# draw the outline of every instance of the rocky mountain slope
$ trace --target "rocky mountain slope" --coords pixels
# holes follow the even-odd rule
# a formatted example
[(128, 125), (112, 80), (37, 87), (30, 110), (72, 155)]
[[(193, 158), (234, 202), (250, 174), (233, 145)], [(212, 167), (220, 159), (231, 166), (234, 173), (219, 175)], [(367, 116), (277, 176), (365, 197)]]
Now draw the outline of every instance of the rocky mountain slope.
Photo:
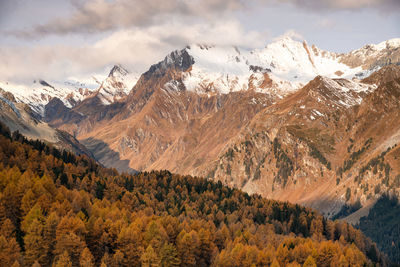
[(41, 121), (38, 117), (36, 113), (32, 111), (28, 105), (23, 103), (18, 103), (13, 95), (9, 92), (4, 91), (0, 87), (0, 121), (9, 127), (13, 131), (17, 131), (30, 139), (39, 139), (49, 144), (53, 144), (58, 148), (65, 149), (79, 155), (84, 154), (88, 156), (93, 157), (92, 153), (76, 139), (66, 132), (61, 130), (56, 129)]
[(231, 143), (221, 153), (218, 161), (208, 171), (213, 177), (231, 185), (239, 187), (248, 192), (259, 192), (268, 197), (301, 203), (312, 206), (329, 214), (337, 213), (345, 203), (353, 203), (360, 201), (362, 205), (367, 205), (375, 200), (383, 191), (393, 191), (399, 195), (400, 163), (399, 151), (400, 135), (399, 116), (400, 66), (388, 66), (373, 74), (368, 78), (359, 83), (341, 79), (331, 79), (319, 76), (294, 94), (259, 112)]
[[(184, 174), (199, 175), (222, 181), (227, 184), (269, 197), (300, 203), (315, 207), (329, 215), (337, 213), (345, 203), (349, 204), (359, 201), (365, 206), (384, 190), (399, 189), (394, 185), (399, 173), (398, 147), (398, 79), (400, 40), (394, 39), (375, 45), (370, 45), (344, 55), (321, 50), (306, 43), (284, 38), (261, 49), (249, 50), (233, 47), (221, 47), (202, 45), (192, 45), (174, 52), (142, 74), (128, 94), (128, 86), (118, 86), (113, 70), (98, 91), (73, 106), (68, 106), (61, 100), (54, 98), (45, 106), (44, 117), (49, 124), (72, 134), (90, 149), (98, 160), (106, 166), (117, 166), (116, 162), (124, 161), (122, 170), (127, 167), (139, 170), (165, 169)], [(118, 73), (124, 73), (124, 69), (117, 66)]]

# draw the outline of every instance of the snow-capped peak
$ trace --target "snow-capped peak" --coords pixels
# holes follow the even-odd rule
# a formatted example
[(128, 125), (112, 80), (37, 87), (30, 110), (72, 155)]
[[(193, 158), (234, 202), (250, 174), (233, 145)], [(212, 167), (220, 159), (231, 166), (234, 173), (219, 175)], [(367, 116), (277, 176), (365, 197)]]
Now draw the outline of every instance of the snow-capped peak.
[[(321, 75), (331, 78), (363, 78), (387, 64), (398, 63), (400, 56), (400, 38), (390, 40), (374, 45), (368, 45), (346, 54), (339, 54), (322, 50), (314, 46), (309, 46), (305, 41), (299, 42), (287, 36), (276, 41), (260, 49), (248, 49), (232, 46), (220, 46), (199, 44), (188, 46), (184, 49), (172, 52), (162, 61), (150, 67), (149, 71), (143, 74), (145, 79), (161, 75), (169, 68), (173, 68), (183, 73), (182, 81), (187, 90), (203, 94), (225, 94), (236, 91), (249, 90), (271, 94), (281, 97), (300, 88), (316, 76)], [(13, 93), (18, 102), (28, 103), (34, 111), (43, 115), (45, 106), (51, 98), (56, 97), (62, 100), (66, 106), (72, 107), (88, 96), (94, 94), (101, 99), (103, 104), (108, 105), (125, 97), (133, 87), (140, 77), (139, 73), (132, 73), (122, 66), (118, 64), (113, 66), (107, 77), (103, 81), (91, 78), (89, 83), (82, 83), (75, 79), (65, 82), (60, 82), (40, 80), (32, 84), (24, 85), (0, 82), (0, 87)]]
[[(190, 70), (184, 74), (183, 82), (188, 90), (195, 91), (199, 93), (227, 93), (235, 91), (246, 90), (255, 86), (256, 91), (271, 93), (272, 90), (282, 96), (299, 88), (318, 75), (321, 75), (333, 78), (352, 78), (363, 71), (361, 67), (351, 67), (341, 62), (337, 54), (321, 50), (314, 46), (310, 47), (305, 41), (302, 42), (296, 41), (289, 37), (284, 37), (268, 45), (264, 48), (251, 50), (229, 46), (216, 46), (194, 45), (189, 46), (185, 50), (192, 57), (194, 62)], [(256, 86), (262, 84), (267, 75), (273, 82), (274, 88), (262, 88)], [(261, 74), (259, 70), (263, 70)]]
[(98, 90), (97, 97), (99, 97), (103, 104), (108, 105), (112, 103), (121, 99), (126, 96), (135, 84), (139, 78), (139, 74), (131, 73), (125, 68), (119, 64), (113, 66), (108, 76), (102, 83)]
[(54, 81), (50, 83), (44, 80), (40, 79), (30, 84), (17, 84), (9, 82), (0, 82), (0, 87), (6, 91), (11, 92), (15, 97), (17, 101), (28, 104), (31, 108), (34, 111), (44, 117), (45, 106), (52, 98), (56, 97), (60, 99), (67, 107), (71, 107), (89, 95), (90, 95), (93, 90), (93, 85), (86, 85), (83, 83), (75, 81), (59, 82)]
[(400, 47), (400, 38), (392, 38), (394, 39), (390, 39), (377, 44), (368, 44), (366, 45), (362, 48), (360, 49), (368, 49), (377, 51), (381, 51), (381, 50), (393, 48)]
[(18, 84), (10, 82), (0, 82), (0, 88), (10, 92), (15, 96), (17, 102), (22, 102), (27, 104), (39, 115), (44, 116), (46, 104), (54, 97), (59, 98), (67, 107), (71, 108), (84, 99), (89, 96), (97, 95), (104, 104), (108, 105), (125, 96), (138, 80), (139, 75), (134, 73), (130, 73), (127, 69), (118, 64), (113, 66), (107, 77), (101, 83), (97, 78), (93, 77), (82, 82), (72, 78), (64, 82), (53, 81), (49, 82), (43, 79), (36, 80), (29, 84)]

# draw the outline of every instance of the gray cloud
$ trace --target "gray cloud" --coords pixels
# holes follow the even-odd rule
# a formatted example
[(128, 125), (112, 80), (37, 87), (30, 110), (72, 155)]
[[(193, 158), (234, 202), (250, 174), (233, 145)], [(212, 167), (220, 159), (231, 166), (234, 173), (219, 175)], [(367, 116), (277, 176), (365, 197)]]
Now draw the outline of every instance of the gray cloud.
[(154, 25), (177, 19), (185, 18), (190, 19), (202, 18), (206, 20), (216, 16), (242, 8), (244, 6), (240, 0), (150, 0), (143, 1), (141, 0), (89, 0), (85, 1), (79, 0), (70, 0), (74, 10), (70, 16), (66, 18), (59, 18), (44, 24), (39, 24), (27, 30), (10, 31), (7, 33), (20, 37), (36, 37), (39, 35), (55, 34), (60, 35), (71, 33), (92, 33), (108, 31), (133, 27), (141, 27)]
[(69, 0), (74, 9), (69, 17), (54, 19), (47, 23), (36, 25), (29, 29), (8, 31), (8, 34), (20, 37), (29, 38), (34, 38), (45, 35), (62, 35), (72, 33), (94, 33), (124, 29), (132, 27), (147, 27), (177, 19), (182, 20), (182, 19), (193, 20), (199, 19), (205, 21), (215, 20), (223, 16), (229, 16), (235, 11), (269, 5), (275, 5), (284, 3), (288, 3), (303, 8), (316, 11), (321, 10), (356, 10), (367, 8), (390, 11), (395, 12), (400, 10), (400, 0), (247, 0), (162, 0), (112, 0)]

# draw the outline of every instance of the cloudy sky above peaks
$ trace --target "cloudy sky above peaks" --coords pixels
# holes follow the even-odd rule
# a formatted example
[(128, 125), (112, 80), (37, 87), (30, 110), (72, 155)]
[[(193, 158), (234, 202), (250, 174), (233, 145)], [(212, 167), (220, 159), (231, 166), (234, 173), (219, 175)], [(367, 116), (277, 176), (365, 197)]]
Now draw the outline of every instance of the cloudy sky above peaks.
[(400, 0), (162, 0), (25, 0), (0, 0), (0, 80), (27, 83), (38, 78), (61, 81), (72, 79), (82, 80), (93, 75), (105, 75), (115, 63), (119, 63), (132, 71), (141, 73), (154, 63), (160, 60), (168, 53), (192, 43), (203, 43), (221, 45), (234, 45), (249, 48), (262, 47), (283, 35), (287, 35), (314, 44), (323, 49), (338, 52), (347, 52), (370, 43), (378, 43), (388, 39), (400, 37)]

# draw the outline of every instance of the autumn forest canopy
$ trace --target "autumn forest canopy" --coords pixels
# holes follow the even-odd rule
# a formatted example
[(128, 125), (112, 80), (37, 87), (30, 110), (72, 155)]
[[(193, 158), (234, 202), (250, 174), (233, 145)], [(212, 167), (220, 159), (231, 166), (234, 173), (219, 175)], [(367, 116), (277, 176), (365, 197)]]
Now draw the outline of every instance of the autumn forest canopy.
[(183, 176), (164, 171), (145, 172), (134, 175), (120, 174), (115, 170), (102, 167), (92, 159), (58, 150), (39, 141), (28, 140), (17, 132), (11, 133), (8, 128), (0, 123), (0, 266), (205, 266), (386, 266), (386, 261), (373, 242), (359, 231), (346, 223), (328, 220), (313, 210), (285, 202), (267, 200), (257, 195), (251, 195), (202, 178)]

